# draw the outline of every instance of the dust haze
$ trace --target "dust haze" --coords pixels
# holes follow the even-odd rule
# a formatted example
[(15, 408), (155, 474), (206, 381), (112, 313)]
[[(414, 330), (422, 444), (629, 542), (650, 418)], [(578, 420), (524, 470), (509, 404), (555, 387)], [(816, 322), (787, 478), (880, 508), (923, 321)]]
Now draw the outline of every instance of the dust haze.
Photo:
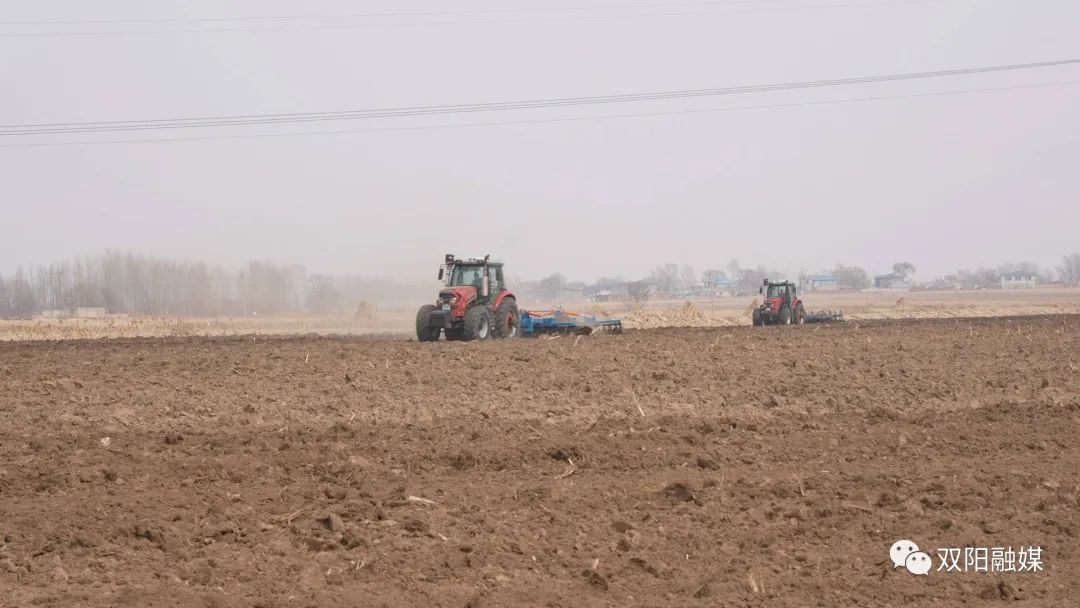
[[(1009, 88), (1080, 80), (1080, 67), (1065, 66), (1029, 71), (682, 100), (304, 125), (235, 127), (127, 134), (4, 137), (0, 149), (5, 235), (0, 241), (0, 274), (116, 249), (239, 270), (252, 259), (305, 267), (309, 273), (387, 278), (406, 284), (429, 284), (443, 253), (496, 254), (516, 278), (537, 279), (555, 273), (588, 283), (604, 276), (639, 280), (664, 263), (723, 269), (732, 259), (792, 276), (847, 264), (878, 275), (907, 260), (925, 282), (963, 268), (1029, 262), (1052, 271), (1078, 246), (1080, 87)], [(159, 30), (221, 27), (203, 22), (0, 26), (2, 122), (8, 125), (325, 111), (550, 98), (749, 85), (1031, 62), (1080, 56), (1076, 33), (1080, 10), (1074, 3), (994, 0), (881, 4), (842, 8), (807, 8), (808, 2), (771, 3), (776, 10), (739, 10), (726, 6), (381, 18), (378, 27), (336, 27), (358, 23), (309, 20), (266, 31), (163, 33)], [(231, 3), (226, 14), (213, 2), (113, 2), (95, 12), (78, 2), (14, 5), (2, 9), (4, 23), (67, 19), (202, 18), (236, 15), (297, 15), (296, 5), (284, 1)], [(860, 102), (617, 118), (563, 119), (715, 109), (1002, 88), (1009, 90)], [(441, 2), (365, 4), (364, 11), (432, 12), (447, 9)], [(97, 141), (257, 134), (257, 138), (80, 145)], [(303, 6), (312, 16), (359, 12), (348, 2)], [(399, 128), (410, 130), (266, 137), (268, 133)], [(282, 22), (240, 22), (253, 28), (282, 26)], [(520, 0), (499, 9), (534, 7)]]

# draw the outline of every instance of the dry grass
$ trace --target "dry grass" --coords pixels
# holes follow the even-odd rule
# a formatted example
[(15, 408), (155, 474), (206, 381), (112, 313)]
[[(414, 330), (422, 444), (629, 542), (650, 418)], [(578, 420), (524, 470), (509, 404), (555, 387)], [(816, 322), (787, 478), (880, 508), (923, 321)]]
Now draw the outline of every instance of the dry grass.
[(409, 327), (402, 313), (391, 314), (381, 313), (364, 316), (304, 317), (217, 318), (212, 319), (139, 317), (96, 319), (82, 319), (0, 320), (0, 340), (12, 341), (148, 337), (208, 336), (334, 334), (399, 334)]
[[(842, 310), (848, 320), (873, 320), (1019, 316), (1053, 314), (1080, 314), (1080, 288), (1044, 288), (1029, 290), (1004, 291), (1000, 290), (929, 292), (812, 292), (801, 295), (807, 310)], [(749, 326), (751, 309), (758, 301), (756, 296), (738, 297), (699, 298), (692, 301), (693, 309), (689, 309), (685, 300), (661, 300), (651, 302), (643, 308), (632, 309), (629, 305), (608, 304), (608, 308), (616, 316), (621, 315), (628, 328), (647, 328), (677, 326)]]
[[(319, 317), (261, 317), (205, 319), (132, 317), (89, 320), (64, 320), (0, 321), (0, 341), (114, 338), (132, 337), (343, 334), (412, 336), (415, 316), (411, 308), (389, 311), (377, 311), (369, 305), (350, 315)], [(803, 296), (807, 311), (824, 309), (843, 310), (848, 320), (911, 319), (1018, 316), (1052, 314), (1080, 314), (1080, 289), (1047, 288), (1034, 290), (959, 292), (912, 292), (808, 293)], [(750, 324), (750, 309), (757, 300), (757, 296), (652, 301), (640, 307), (618, 302), (599, 304), (565, 303), (566, 310), (582, 310), (599, 316), (622, 318), (627, 328), (744, 326)], [(521, 308), (528, 309), (530, 304), (524, 301)]]

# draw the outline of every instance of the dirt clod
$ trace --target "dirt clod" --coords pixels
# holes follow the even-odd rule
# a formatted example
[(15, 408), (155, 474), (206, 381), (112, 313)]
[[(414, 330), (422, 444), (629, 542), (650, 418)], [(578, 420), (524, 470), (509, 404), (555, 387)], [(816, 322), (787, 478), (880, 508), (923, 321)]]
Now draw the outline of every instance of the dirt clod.
[(664, 487), (663, 494), (673, 501), (684, 502), (699, 502), (695, 492), (687, 483), (681, 482), (674, 482)]
[(715, 459), (705, 455), (701, 455), (696, 458), (696, 463), (698, 467), (707, 470), (715, 470), (719, 469), (719, 466)]
[(330, 512), (323, 521), (328, 529), (335, 534), (343, 533), (346, 529), (345, 524), (341, 516), (336, 513)]
[(430, 531), (430, 524), (423, 520), (414, 518), (405, 521), (402, 525), (403, 529), (409, 532), (418, 533), (426, 533)]
[(987, 586), (979, 595), (980, 598), (986, 600), (1017, 601), (1022, 599), (1020, 590), (1012, 583), (1005, 581), (998, 581)]
[(592, 569), (587, 569), (583, 571), (583, 575), (590, 586), (604, 591), (608, 590), (609, 586), (607, 578), (600, 573)]

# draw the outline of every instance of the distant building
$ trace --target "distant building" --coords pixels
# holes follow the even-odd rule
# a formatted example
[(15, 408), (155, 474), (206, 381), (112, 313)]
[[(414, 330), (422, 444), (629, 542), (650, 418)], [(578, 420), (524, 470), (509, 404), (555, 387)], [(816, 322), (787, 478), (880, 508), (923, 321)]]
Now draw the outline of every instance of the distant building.
[(734, 286), (734, 282), (727, 278), (717, 277), (706, 283), (702, 283), (702, 292), (713, 295), (729, 295), (733, 290)]
[(104, 318), (108, 315), (106, 309), (102, 307), (80, 307), (75, 309), (75, 318), (82, 319), (97, 319)]
[(878, 289), (909, 290), (911, 285), (903, 276), (896, 273), (891, 273), (884, 275), (879, 275), (874, 277), (874, 286)]
[(51, 310), (41, 310), (34, 318), (47, 319), (62, 319), (70, 317), (70, 310), (56, 309)]
[(1038, 282), (1038, 278), (1035, 274), (1025, 273), (1008, 273), (1002, 275), (1000, 279), (1001, 285), (1001, 289), (1024, 289), (1037, 287)]
[(819, 291), (838, 290), (839, 286), (838, 282), (832, 275), (812, 275), (806, 278), (806, 289), (810, 291)]

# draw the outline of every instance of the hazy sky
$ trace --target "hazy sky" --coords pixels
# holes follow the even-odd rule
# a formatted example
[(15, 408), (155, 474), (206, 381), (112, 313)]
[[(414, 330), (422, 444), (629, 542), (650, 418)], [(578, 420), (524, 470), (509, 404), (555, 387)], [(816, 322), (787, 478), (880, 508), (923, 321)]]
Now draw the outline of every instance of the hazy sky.
[[(1029, 71), (694, 99), (414, 118), (94, 135), (0, 136), (0, 271), (115, 248), (236, 265), (253, 258), (302, 263), (311, 270), (391, 276), (410, 282), (430, 279), (444, 253), (497, 255), (511, 265), (510, 275), (533, 276), (555, 271), (583, 280), (609, 274), (635, 278), (666, 261), (723, 268), (728, 261), (816, 271), (842, 261), (882, 273), (898, 258), (912, 261), (922, 279), (968, 266), (1025, 260), (1056, 266), (1062, 254), (1080, 249), (1080, 85), (854, 103), (529, 124), (222, 140), (30, 147), (20, 144), (257, 134), (532, 120), (765, 105), (1080, 81), (1080, 64)], [(946, 0), (898, 3), (875, 0), (797, 0), (690, 3), (673, 0), (543, 0), (201, 1), (5, 2), (0, 14), (0, 121), (4, 125), (327, 111), (649, 92), (851, 77), (1080, 58), (1080, 4), (1072, 0)], [(615, 4), (664, 7), (301, 20), (12, 25), (18, 21), (255, 17), (565, 7), (581, 9)], [(167, 29), (271, 28), (271, 31), (160, 33)], [(23, 33), (121, 32), (132, 34), (27, 36)]]

